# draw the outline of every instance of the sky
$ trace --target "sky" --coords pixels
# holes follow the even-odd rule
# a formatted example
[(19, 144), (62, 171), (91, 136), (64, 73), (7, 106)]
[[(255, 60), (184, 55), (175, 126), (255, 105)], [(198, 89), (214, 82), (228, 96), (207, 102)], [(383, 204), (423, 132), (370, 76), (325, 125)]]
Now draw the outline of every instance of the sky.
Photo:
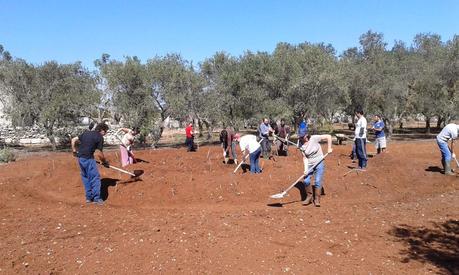
[(19, 57), (38, 65), (51, 59), (65, 64), (80, 61), (88, 68), (94, 68), (93, 62), (104, 53), (110, 54), (111, 58), (120, 60), (125, 56), (137, 56), (143, 61), (156, 56), (162, 56), (168, 53), (179, 53), (184, 58), (197, 64), (219, 51), (224, 51), (236, 57), (248, 50), (272, 52), (280, 41), (295, 44), (305, 42), (333, 44), (338, 54), (350, 47), (358, 46), (359, 36), (370, 30), (383, 33), (385, 40), (390, 46), (396, 40), (402, 40), (409, 45), (417, 33), (438, 33), (445, 42), (459, 32), (459, 0), (453, 0), (318, 0), (225, 0), (174, 0), (150, 1), (130, 0), (0, 0), (0, 44), (15, 57)]

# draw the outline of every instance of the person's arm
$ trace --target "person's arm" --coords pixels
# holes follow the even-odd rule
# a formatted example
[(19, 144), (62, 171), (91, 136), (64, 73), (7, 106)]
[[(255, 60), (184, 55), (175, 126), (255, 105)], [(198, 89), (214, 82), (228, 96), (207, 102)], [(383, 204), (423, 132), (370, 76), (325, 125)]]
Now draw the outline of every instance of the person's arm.
[(384, 126), (382, 123), (381, 126), (377, 128), (373, 127), (375, 126), (373, 125), (372, 129), (376, 131), (382, 131), (384, 127)]
[(109, 168), (109, 163), (106, 158), (103, 152), (103, 137), (101, 137), (101, 138), (96, 145), (96, 151), (97, 155), (103, 166), (106, 166), (104, 167)]
[(331, 135), (325, 134), (327, 135), (320, 135), (320, 139), (323, 141), (327, 141), (328, 146), (327, 153), (332, 153), (333, 149), (332, 151), (332, 139)]
[(104, 151), (102, 151), (98, 149), (96, 149), (96, 152), (97, 156), (102, 164), (104, 166), (108, 168), (109, 167), (109, 163), (106, 158), (103, 152)]
[(115, 133), (118, 134), (122, 132), (127, 133), (129, 133), (131, 130), (127, 128), (126, 128), (121, 128)]
[(451, 148), (450, 149), (452, 157), (453, 158), (454, 158), (455, 160), (456, 156), (454, 152), (454, 139), (451, 139)]
[(72, 137), (71, 144), (72, 151), (74, 156), (77, 156), (77, 151), (76, 144), (79, 143), (79, 139), (78, 137), (74, 137), (73, 139)]
[(246, 157), (249, 155), (250, 155), (249, 148), (248, 144), (242, 152), (243, 156), (242, 157), (242, 162), (245, 162)]
[(304, 172), (305, 175), (307, 175), (309, 170), (308, 163), (308, 159), (307, 157), (303, 155)]

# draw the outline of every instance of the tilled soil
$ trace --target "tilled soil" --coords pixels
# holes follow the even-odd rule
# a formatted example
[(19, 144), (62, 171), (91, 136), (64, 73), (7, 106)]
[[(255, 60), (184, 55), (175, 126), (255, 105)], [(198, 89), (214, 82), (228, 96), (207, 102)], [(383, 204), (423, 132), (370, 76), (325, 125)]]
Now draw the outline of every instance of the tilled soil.
[[(234, 165), (224, 165), (221, 150), (218, 146), (201, 147), (198, 152), (186, 153), (185, 148), (137, 151), (136, 156), (148, 162), (133, 164), (128, 170), (142, 169), (146, 171), (139, 181), (133, 181), (126, 175), (104, 167), (100, 168), (105, 206), (85, 204), (83, 188), (76, 159), (68, 153), (47, 153), (29, 157), (0, 167), (0, 273), (8, 274), (23, 273), (37, 274), (82, 273), (111, 274), (144, 273), (277, 274), (281, 273), (302, 274), (318, 273), (329, 274), (388, 274), (459, 273), (459, 178), (439, 173), (439, 151), (435, 142), (391, 143), (387, 153), (370, 158), (368, 171), (345, 173), (355, 166), (349, 159), (350, 146), (334, 146), (334, 152), (326, 158), (325, 191), (320, 208), (300, 205), (300, 190), (294, 187), (286, 198), (274, 200), (269, 197), (290, 185), (303, 171), (301, 155), (291, 147), (290, 156), (261, 161), (263, 174), (252, 175), (241, 170), (233, 174)], [(119, 152), (111, 151), (106, 153), (114, 166), (118, 163)]]

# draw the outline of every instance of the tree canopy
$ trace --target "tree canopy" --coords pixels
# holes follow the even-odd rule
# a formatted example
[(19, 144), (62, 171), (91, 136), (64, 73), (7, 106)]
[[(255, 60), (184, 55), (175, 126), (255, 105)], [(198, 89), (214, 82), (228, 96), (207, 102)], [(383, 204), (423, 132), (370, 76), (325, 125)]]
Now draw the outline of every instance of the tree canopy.
[(428, 132), (431, 119), (436, 117), (438, 127), (457, 117), (459, 77), (459, 36), (455, 36), (450, 40), (444, 42), (438, 34), (422, 33), (415, 36), (410, 46), (397, 40), (390, 49), (382, 33), (369, 31), (361, 35), (358, 46), (347, 49), (339, 55), (331, 44), (305, 42), (297, 44), (279, 43), (272, 53), (247, 51), (239, 56), (232, 56), (224, 52), (218, 52), (198, 64), (191, 63), (178, 54), (153, 57), (143, 62), (135, 56), (128, 56), (121, 60), (112, 60), (109, 54), (103, 54), (95, 62), (97, 70), (91, 73), (78, 62), (71, 64), (61, 64), (51, 61), (36, 65), (13, 56), (0, 45), (0, 89), (4, 95), (1, 100), (14, 125), (38, 125), (46, 130), (48, 136), (53, 141), (55, 128), (76, 121), (82, 116), (88, 116), (95, 120), (112, 119), (128, 126), (139, 126), (147, 133), (156, 133), (157, 140), (162, 135), (164, 121), (169, 117), (184, 121), (193, 119), (198, 122), (202, 134), (204, 127), (210, 132), (214, 127), (231, 125), (238, 128), (256, 125), (262, 117), (277, 119), (283, 118), (295, 124), (306, 117), (321, 125), (329, 123), (338, 115), (352, 115), (355, 107), (361, 107), (368, 113), (382, 115), (391, 133), (395, 124), (410, 116), (424, 116)]

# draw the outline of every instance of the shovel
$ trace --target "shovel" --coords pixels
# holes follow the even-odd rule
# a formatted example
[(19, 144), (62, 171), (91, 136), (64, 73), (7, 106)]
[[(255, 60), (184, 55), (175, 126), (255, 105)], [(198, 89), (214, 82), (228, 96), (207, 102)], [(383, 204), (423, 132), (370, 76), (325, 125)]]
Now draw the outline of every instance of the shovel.
[(304, 174), (302, 175), (295, 181), (286, 189), (283, 192), (276, 194), (269, 196), (274, 199), (279, 199), (284, 198), (291, 189), (301, 180), (307, 175), (309, 175), (317, 165), (323, 161), (328, 154), (328, 153), (324, 155), (323, 158), (312, 167), (309, 169), (306, 175)]
[(275, 138), (280, 140), (280, 141), (288, 143), (298, 148), (299, 148), (297, 144), (290, 141), (291, 140), (285, 139), (284, 139), (274, 134), (273, 135)]
[[(132, 178), (136, 178), (142, 175), (145, 172), (142, 170), (135, 170), (132, 172), (127, 171), (120, 168), (114, 166), (108, 165), (108, 168), (110, 168), (126, 174), (131, 175)], [(99, 164), (102, 165), (102, 163), (98, 161), (95, 161)]]

